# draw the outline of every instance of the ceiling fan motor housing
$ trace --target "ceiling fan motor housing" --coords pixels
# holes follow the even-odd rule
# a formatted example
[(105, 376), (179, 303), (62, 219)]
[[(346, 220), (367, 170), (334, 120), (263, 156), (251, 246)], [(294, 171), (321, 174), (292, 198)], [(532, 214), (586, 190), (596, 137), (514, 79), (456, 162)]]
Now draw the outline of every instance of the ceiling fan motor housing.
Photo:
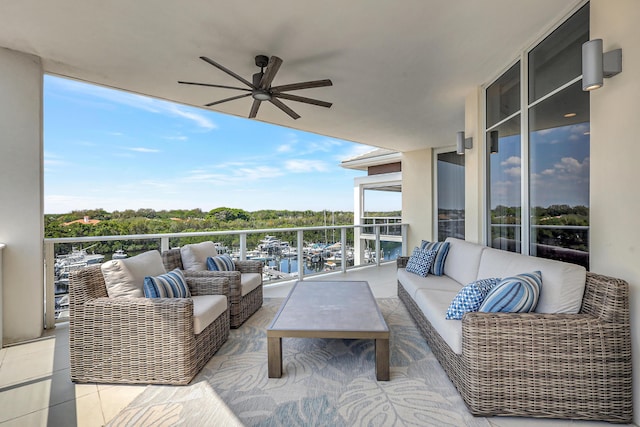
[(269, 59), (267, 56), (263, 55), (257, 55), (255, 58), (255, 63), (257, 67), (263, 68), (267, 66), (268, 64)]

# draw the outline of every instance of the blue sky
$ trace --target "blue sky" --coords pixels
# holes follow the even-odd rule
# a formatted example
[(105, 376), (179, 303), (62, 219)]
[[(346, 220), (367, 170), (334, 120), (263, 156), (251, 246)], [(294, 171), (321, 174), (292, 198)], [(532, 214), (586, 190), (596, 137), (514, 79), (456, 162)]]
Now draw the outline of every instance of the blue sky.
[[(353, 179), (366, 173), (339, 167), (340, 161), (375, 149), (367, 146), (168, 102), (47, 75), (44, 84), (44, 155), (45, 213), (65, 213), (74, 210), (102, 208), (108, 211), (145, 208), (158, 210), (199, 208), (206, 211), (223, 206), (253, 211), (264, 209), (313, 210), (353, 210)], [(372, 210), (386, 210), (384, 198), (380, 198), (380, 206), (366, 206)]]

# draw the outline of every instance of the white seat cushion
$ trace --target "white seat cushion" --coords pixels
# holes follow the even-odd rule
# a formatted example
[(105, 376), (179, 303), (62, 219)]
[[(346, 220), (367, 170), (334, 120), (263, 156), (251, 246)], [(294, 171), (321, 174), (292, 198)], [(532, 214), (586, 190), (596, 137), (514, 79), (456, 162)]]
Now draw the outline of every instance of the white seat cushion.
[(437, 332), (452, 350), (457, 354), (462, 354), (462, 320), (450, 320), (446, 319), (446, 312), (455, 296), (457, 295), (457, 291), (418, 289), (414, 300), (425, 316)]
[(477, 279), (477, 274), (480, 263), (482, 253), (487, 247), (482, 245), (450, 237), (444, 240), (450, 243), (449, 251), (445, 261), (444, 274), (445, 274), (463, 285), (469, 284)]
[(180, 249), (182, 262), (184, 270), (202, 271), (207, 270), (207, 257), (214, 257), (218, 254), (214, 243), (210, 241), (206, 241), (201, 243), (184, 245)]
[(578, 313), (581, 307), (586, 281), (586, 271), (584, 267), (578, 265), (519, 254), (491, 248), (488, 248), (483, 252), (477, 278), (479, 279), (493, 277), (498, 277), (502, 278), (523, 273), (528, 273), (538, 270), (542, 272), (542, 284), (539, 300), (535, 312), (540, 313)]
[(397, 278), (410, 296), (415, 299), (416, 291), (419, 289), (425, 289), (448, 290), (458, 292), (461, 288), (460, 284), (446, 275), (441, 276), (429, 275), (425, 278), (408, 272), (402, 268), (397, 270)]
[(241, 296), (244, 296), (258, 287), (262, 284), (262, 275), (259, 273), (242, 273), (240, 281), (241, 281)]
[(216, 319), (227, 310), (227, 297), (223, 295), (201, 295), (199, 296), (192, 296), (194, 315), (193, 313), (194, 331), (196, 335), (200, 333)]
[(137, 298), (144, 297), (143, 285), (146, 276), (158, 276), (166, 273), (160, 253), (156, 250), (152, 250), (129, 258), (112, 260), (106, 262), (101, 265), (101, 270), (104, 278), (108, 296), (112, 298), (119, 297), (126, 297)]

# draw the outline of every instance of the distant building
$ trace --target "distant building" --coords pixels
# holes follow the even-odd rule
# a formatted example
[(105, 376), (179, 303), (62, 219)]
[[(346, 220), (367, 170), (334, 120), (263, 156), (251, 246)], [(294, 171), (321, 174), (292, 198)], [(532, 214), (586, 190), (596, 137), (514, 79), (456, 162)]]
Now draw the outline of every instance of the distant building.
[(84, 216), (83, 219), (80, 219), (65, 223), (61, 224), (64, 226), (68, 226), (75, 223), (88, 224), (93, 225), (98, 224), (101, 220), (91, 219), (87, 216)]

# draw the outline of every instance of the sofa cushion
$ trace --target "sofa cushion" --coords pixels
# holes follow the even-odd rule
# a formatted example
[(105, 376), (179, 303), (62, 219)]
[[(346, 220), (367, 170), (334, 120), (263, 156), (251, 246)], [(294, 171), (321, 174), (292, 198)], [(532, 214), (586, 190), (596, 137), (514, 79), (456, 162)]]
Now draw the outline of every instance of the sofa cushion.
[(529, 271), (541, 271), (543, 286), (535, 312), (542, 313), (578, 313), (581, 307), (586, 281), (586, 271), (584, 267), (573, 264), (514, 253), (491, 248), (487, 248), (483, 251), (477, 278), (498, 277), (506, 277)]
[(428, 277), (424, 278), (408, 272), (403, 268), (397, 270), (397, 279), (412, 298), (415, 298), (415, 294), (418, 289), (424, 289), (445, 290), (458, 292), (462, 286), (458, 282), (445, 275), (441, 276), (429, 275)]
[(487, 247), (482, 245), (450, 237), (444, 240), (450, 244), (449, 250), (444, 267), (444, 274), (452, 278), (461, 284), (467, 284), (472, 282), (479, 278), (500, 277), (505, 277), (500, 275), (489, 275), (481, 277), (477, 275), (482, 253)]
[(444, 266), (445, 262), (450, 246), (449, 242), (431, 242), (422, 240), (420, 248), (424, 250), (431, 250), (436, 251), (436, 255), (430, 269), (429, 268), (429, 273), (433, 274), (437, 276), (441, 276), (444, 272)]
[(157, 276), (145, 276), (143, 288), (145, 297), (150, 298), (186, 298), (190, 297), (190, 292), (183, 274), (180, 269), (175, 269), (170, 272)]
[(450, 303), (457, 293), (457, 291), (430, 290), (426, 289), (418, 289), (414, 300), (425, 316), (437, 332), (452, 350), (457, 354), (462, 354), (462, 321), (458, 320), (446, 320), (445, 315)]
[(493, 287), (500, 283), (500, 278), (489, 278), (475, 281), (463, 287), (454, 298), (446, 312), (446, 319), (453, 320), (461, 320), (465, 312), (473, 312), (477, 311)]
[(217, 255), (217, 251), (214, 243), (210, 241), (206, 241), (201, 243), (184, 245), (180, 249), (183, 267), (186, 270), (202, 271), (207, 270), (207, 266), (206, 262), (208, 257), (213, 257)]
[(166, 273), (160, 254), (157, 250), (152, 250), (129, 258), (112, 260), (106, 262), (101, 265), (101, 270), (103, 275), (108, 296), (112, 298), (119, 297), (124, 297), (139, 298), (144, 297), (143, 285), (146, 276), (157, 276)]
[(505, 278), (492, 288), (478, 309), (479, 312), (492, 312), (525, 313), (532, 312), (535, 308), (538, 302), (540, 293), (542, 286), (541, 271), (536, 271), (531, 273), (523, 273), (518, 275)]
[(207, 269), (211, 271), (235, 271), (235, 264), (232, 258), (229, 255), (225, 254), (224, 255), (220, 255), (212, 257), (207, 257), (206, 263), (207, 265)]
[(262, 284), (262, 273), (242, 273), (240, 277), (241, 285), (241, 296), (244, 296), (258, 287)]
[(413, 252), (407, 263), (406, 267), (406, 271), (420, 276), (425, 277), (428, 275), (434, 260), (437, 254), (436, 250), (426, 250), (416, 247)]
[(193, 304), (193, 314), (194, 332), (196, 335), (200, 333), (216, 319), (227, 310), (227, 297), (223, 295), (201, 295), (199, 296), (192, 296)]

